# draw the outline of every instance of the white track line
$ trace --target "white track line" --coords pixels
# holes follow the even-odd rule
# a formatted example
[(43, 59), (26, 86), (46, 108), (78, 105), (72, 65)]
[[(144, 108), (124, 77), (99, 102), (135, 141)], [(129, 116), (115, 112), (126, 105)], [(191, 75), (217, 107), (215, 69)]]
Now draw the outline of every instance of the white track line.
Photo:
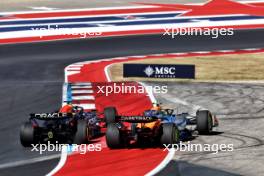
[(41, 10), (43, 12), (47, 12), (57, 10), (60, 8), (45, 7), (47, 6), (36, 7), (30, 6), (32, 7), (28, 7), (34, 10)]
[(236, 50), (217, 50), (217, 52), (224, 52), (222, 53), (230, 52), (234, 52)]
[(69, 71), (68, 70), (67, 75), (71, 75), (80, 73), (80, 71)]
[(93, 96), (88, 96), (84, 95), (86, 96), (72, 96), (72, 100), (93, 100), (96, 98)]
[(61, 154), (53, 154), (55, 155), (51, 155), (42, 157), (34, 158), (26, 160), (19, 161), (15, 161), (8, 163), (0, 164), (0, 169), (8, 168), (13, 167), (25, 165), (29, 164), (33, 164), (33, 163), (45, 161), (58, 158), (62, 156)]
[(105, 75), (106, 77), (108, 82), (112, 81), (111, 80), (110, 75), (108, 71), (108, 70), (111, 66), (112, 65), (114, 64), (110, 64), (108, 65), (104, 68)]
[(82, 82), (84, 83), (80, 82), (82, 83), (75, 83), (71, 85), (82, 86), (88, 86), (93, 85), (89, 82)]
[(67, 158), (67, 146), (63, 145), (62, 147), (61, 156), (60, 160), (56, 167), (50, 172), (45, 176), (52, 176), (61, 169), (66, 162)]
[(240, 50), (250, 51), (254, 51), (261, 50), (261, 48), (249, 48), (247, 49), (242, 49)]
[(175, 154), (175, 150), (174, 149), (170, 149), (167, 155), (162, 162), (151, 171), (144, 175), (147, 176), (153, 176), (155, 175), (165, 168), (173, 158)]
[(81, 69), (81, 67), (71, 67), (66, 69), (69, 71), (80, 71)]
[(75, 89), (70, 92), (73, 94), (92, 94), (93, 92), (93, 90), (75, 90)]
[(190, 52), (192, 53), (203, 54), (207, 54), (212, 52), (208, 51), (197, 51), (195, 52)]
[(90, 89), (93, 87), (89, 85), (72, 85), (71, 88), (74, 89)]

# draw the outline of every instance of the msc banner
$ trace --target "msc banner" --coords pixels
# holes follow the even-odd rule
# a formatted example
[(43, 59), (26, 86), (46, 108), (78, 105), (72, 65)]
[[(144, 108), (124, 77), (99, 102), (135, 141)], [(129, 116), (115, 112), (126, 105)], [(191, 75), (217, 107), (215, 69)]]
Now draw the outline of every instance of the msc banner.
[(191, 79), (195, 79), (195, 65), (175, 65), (169, 64), (171, 65), (155, 64), (123, 64), (123, 77), (138, 77), (157, 78), (178, 78)]

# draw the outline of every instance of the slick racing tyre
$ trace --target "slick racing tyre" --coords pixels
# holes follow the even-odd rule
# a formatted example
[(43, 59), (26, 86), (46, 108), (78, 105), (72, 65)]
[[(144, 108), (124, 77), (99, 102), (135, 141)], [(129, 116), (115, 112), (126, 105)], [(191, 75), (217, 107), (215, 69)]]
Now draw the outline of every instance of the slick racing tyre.
[(77, 124), (77, 129), (74, 139), (74, 144), (78, 144), (78, 145), (87, 143), (88, 140), (89, 128), (86, 121), (84, 120), (79, 120)]
[(121, 136), (120, 132), (118, 128), (115, 124), (112, 123), (107, 126), (106, 135), (106, 142), (108, 147), (113, 149), (116, 148), (120, 148), (122, 143), (121, 142)]
[(207, 110), (200, 110), (202, 111), (197, 111), (196, 117), (197, 123), (197, 130), (199, 133), (200, 134), (209, 134), (212, 130), (212, 125), (213, 127), (212, 121), (212, 117), (211, 119), (210, 112)]
[(25, 147), (30, 147), (32, 143), (33, 145), (35, 142), (35, 130), (32, 125), (31, 122), (26, 122), (21, 126), (20, 133), (20, 140), (21, 144)]
[(176, 125), (172, 123), (166, 123), (162, 125), (162, 132), (161, 139), (160, 141), (162, 145), (167, 144), (165, 145), (170, 144), (175, 144), (179, 143), (180, 137), (179, 131)]
[(106, 124), (115, 123), (117, 114), (117, 111), (115, 107), (108, 107), (104, 109), (104, 113)]

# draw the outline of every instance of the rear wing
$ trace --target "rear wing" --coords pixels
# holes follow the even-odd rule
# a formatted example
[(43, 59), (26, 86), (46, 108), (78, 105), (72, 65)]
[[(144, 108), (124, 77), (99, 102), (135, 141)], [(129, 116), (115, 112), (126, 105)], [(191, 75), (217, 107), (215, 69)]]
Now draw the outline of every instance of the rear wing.
[(120, 116), (119, 115), (118, 120), (123, 122), (138, 123), (147, 123), (155, 121), (159, 120), (158, 119), (157, 117), (141, 116)]
[(31, 115), (30, 113), (30, 118), (33, 119), (33, 118), (40, 119), (60, 119), (67, 118), (71, 118), (76, 114), (74, 113), (32, 113)]

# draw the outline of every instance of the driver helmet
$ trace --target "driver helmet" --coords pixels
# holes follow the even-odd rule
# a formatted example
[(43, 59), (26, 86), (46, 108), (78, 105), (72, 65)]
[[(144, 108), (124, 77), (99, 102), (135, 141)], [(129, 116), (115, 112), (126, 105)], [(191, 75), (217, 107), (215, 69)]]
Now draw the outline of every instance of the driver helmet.
[(151, 110), (160, 111), (161, 109), (160, 104), (158, 103), (153, 103), (153, 105), (151, 109)]
[(64, 113), (72, 113), (73, 111), (73, 107), (72, 102), (68, 101), (64, 101), (66, 102), (65, 106), (64, 104), (59, 111), (59, 112)]

